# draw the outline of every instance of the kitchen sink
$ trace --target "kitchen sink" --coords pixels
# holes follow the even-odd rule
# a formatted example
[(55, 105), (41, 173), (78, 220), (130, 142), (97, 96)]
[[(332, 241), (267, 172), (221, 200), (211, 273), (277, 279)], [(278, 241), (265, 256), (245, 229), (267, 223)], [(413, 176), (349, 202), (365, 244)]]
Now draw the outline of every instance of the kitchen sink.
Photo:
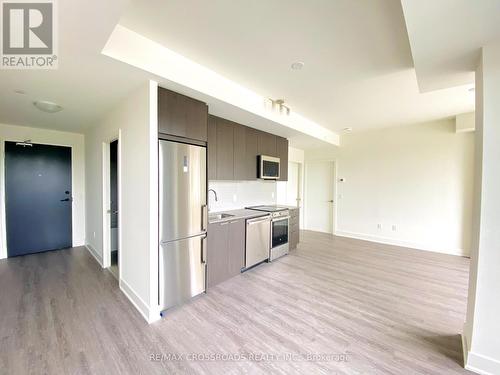
[(234, 215), (230, 214), (222, 213), (218, 213), (220, 214), (209, 214), (209, 221), (218, 220), (231, 217), (234, 217)]

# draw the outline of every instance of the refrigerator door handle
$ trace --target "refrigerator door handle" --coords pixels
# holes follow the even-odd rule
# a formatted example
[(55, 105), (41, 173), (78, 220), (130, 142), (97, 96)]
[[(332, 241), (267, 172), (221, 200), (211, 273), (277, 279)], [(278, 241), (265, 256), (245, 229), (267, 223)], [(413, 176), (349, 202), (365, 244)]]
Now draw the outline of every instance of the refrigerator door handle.
[(202, 237), (201, 242), (202, 240), (201, 247), (201, 262), (202, 264), (206, 264), (206, 250), (207, 246), (206, 245), (207, 240), (207, 236), (206, 234)]
[(205, 203), (205, 205), (202, 205), (202, 231), (206, 231), (207, 230), (208, 220), (208, 207)]

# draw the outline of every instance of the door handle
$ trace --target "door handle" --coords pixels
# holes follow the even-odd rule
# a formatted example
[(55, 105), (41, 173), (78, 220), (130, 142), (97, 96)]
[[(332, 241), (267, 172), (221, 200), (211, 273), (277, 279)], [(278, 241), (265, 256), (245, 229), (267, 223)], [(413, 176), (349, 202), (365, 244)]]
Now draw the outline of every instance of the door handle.
[(66, 198), (64, 199), (59, 200), (62, 202), (72, 201), (72, 198)]
[(332, 200), (327, 201), (330, 203), (334, 203), (334, 201)]

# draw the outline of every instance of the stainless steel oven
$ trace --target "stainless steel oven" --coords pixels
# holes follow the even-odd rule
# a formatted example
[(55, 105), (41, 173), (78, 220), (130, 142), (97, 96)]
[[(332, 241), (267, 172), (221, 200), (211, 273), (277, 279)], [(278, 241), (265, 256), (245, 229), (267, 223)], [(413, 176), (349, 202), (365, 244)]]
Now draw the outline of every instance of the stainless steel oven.
[(271, 228), (270, 251), (269, 262), (279, 258), (284, 255), (288, 254), (289, 250), (289, 213), (287, 209), (282, 211), (278, 211), (271, 214)]
[(280, 158), (273, 157), (264, 155), (258, 155), (259, 161), (259, 179), (269, 179), (276, 180), (280, 178)]

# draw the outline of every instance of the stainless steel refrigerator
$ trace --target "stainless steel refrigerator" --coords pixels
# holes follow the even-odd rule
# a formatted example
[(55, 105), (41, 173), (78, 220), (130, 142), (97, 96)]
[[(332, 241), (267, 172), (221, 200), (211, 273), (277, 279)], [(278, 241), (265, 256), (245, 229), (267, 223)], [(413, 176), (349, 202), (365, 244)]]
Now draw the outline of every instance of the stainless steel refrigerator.
[(162, 311), (181, 303), (205, 291), (206, 269), (206, 240), (207, 216), (206, 193), (207, 186), (206, 169), (206, 147), (186, 144), (163, 140), (159, 140), (159, 270), (159, 304)]

